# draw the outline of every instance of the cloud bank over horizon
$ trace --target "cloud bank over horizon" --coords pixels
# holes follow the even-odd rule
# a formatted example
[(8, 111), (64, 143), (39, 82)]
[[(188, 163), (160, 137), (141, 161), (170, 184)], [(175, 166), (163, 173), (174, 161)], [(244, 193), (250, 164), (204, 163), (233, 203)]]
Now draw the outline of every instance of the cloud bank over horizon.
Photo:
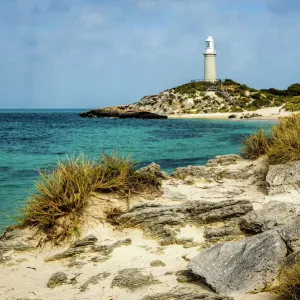
[(207, 35), (213, 35), (217, 52), (217, 78), (230, 78), (256, 88), (284, 88), (300, 80), (299, 64), (300, 60), (300, 0), (200, 0), (28, 0), (12, 0), (0, 2), (0, 108), (91, 108), (136, 102), (145, 95), (153, 94), (189, 81), (203, 78), (203, 52)]

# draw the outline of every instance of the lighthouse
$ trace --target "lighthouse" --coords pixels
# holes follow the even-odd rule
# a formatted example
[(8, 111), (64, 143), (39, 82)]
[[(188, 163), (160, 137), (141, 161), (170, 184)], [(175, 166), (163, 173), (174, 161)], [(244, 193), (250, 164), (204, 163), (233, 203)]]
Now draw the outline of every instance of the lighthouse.
[(214, 82), (217, 80), (216, 71), (216, 52), (214, 48), (214, 41), (212, 37), (210, 36), (209, 36), (206, 41), (206, 47), (204, 53), (204, 80), (207, 82)]

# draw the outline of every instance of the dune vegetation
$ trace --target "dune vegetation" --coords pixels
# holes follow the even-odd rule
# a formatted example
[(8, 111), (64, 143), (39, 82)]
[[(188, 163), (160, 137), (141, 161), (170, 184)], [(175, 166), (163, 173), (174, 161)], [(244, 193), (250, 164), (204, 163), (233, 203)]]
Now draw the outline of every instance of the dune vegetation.
[(40, 171), (40, 177), (36, 184), (34, 193), (32, 193), (24, 206), (19, 213), (18, 224), (22, 227), (33, 227), (47, 235), (47, 240), (56, 243), (60, 242), (76, 233), (80, 232), (80, 220), (86, 208), (93, 193), (114, 193), (129, 200), (131, 195), (139, 193), (150, 193), (157, 192), (161, 185), (161, 180), (152, 174), (139, 172), (134, 169), (134, 164), (130, 159), (121, 157), (116, 154), (110, 156), (103, 154), (99, 160), (90, 160), (86, 157), (82, 155), (64, 160), (58, 162), (57, 167), (53, 170)]
[(269, 133), (262, 129), (260, 129), (255, 133), (245, 138), (242, 143), (243, 146), (242, 151), (244, 157), (248, 159), (255, 159), (262, 155), (267, 154), (269, 158), (270, 164), (280, 164), (298, 160), (300, 160), (300, 114), (293, 114), (293, 115), (286, 117), (280, 119), (279, 124), (273, 126), (270, 133)]
[(286, 300), (296, 300), (300, 299), (300, 263), (296, 263), (296, 264), (284, 269), (281, 274), (277, 286), (272, 289), (271, 288), (271, 292), (280, 297), (279, 299)]

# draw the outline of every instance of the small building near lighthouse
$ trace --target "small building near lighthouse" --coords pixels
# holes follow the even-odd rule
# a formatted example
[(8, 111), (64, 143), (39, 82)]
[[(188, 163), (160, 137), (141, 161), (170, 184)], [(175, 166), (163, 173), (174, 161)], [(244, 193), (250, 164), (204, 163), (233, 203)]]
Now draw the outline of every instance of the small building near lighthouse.
[(210, 36), (209, 36), (206, 41), (206, 47), (204, 53), (204, 81), (209, 82), (213, 82), (213, 83), (217, 81), (216, 68), (216, 51), (214, 47), (214, 41), (212, 37)]

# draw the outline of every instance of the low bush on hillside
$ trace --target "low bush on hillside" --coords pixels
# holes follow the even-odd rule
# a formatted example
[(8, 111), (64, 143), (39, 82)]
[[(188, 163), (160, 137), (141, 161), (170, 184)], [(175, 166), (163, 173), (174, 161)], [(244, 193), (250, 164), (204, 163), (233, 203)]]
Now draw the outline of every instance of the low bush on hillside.
[(300, 263), (297, 263), (289, 268), (284, 270), (281, 275), (279, 280), (279, 284), (274, 288), (270, 291), (281, 298), (279, 299), (286, 300), (299, 300), (300, 298)]
[(286, 163), (291, 161), (300, 160), (300, 114), (295, 114), (288, 117), (281, 118), (279, 124), (273, 126), (270, 135), (265, 130), (261, 129), (256, 133), (245, 138), (242, 143), (243, 146), (242, 151), (244, 157), (250, 159), (255, 159), (263, 154), (267, 154), (269, 158), (270, 164), (277, 164)]
[(242, 149), (242, 153), (245, 158), (250, 159), (255, 159), (261, 156), (262, 155), (266, 154), (269, 146), (269, 139), (265, 130), (261, 129), (259, 129), (256, 133), (249, 136), (245, 138), (242, 142), (243, 147)]
[(300, 111), (300, 96), (297, 96), (289, 98), (284, 102), (286, 102), (284, 106), (284, 110), (285, 108), (286, 110), (294, 112), (295, 111)]
[(40, 231), (46, 233), (48, 241), (56, 243), (62, 241), (78, 231), (81, 217), (87, 207), (89, 198), (96, 192), (103, 193), (116, 193), (123, 197), (129, 198), (133, 194), (143, 192), (153, 192), (158, 191), (161, 184), (160, 180), (153, 175), (135, 171), (133, 162), (129, 159), (113, 154), (112, 156), (104, 155), (98, 160), (91, 161), (82, 155), (76, 158), (68, 158), (64, 161), (59, 161), (56, 168), (51, 171), (40, 171), (40, 178), (36, 184), (35, 191), (30, 197), (20, 213), (19, 224), (22, 227), (28, 226), (37, 228)]

